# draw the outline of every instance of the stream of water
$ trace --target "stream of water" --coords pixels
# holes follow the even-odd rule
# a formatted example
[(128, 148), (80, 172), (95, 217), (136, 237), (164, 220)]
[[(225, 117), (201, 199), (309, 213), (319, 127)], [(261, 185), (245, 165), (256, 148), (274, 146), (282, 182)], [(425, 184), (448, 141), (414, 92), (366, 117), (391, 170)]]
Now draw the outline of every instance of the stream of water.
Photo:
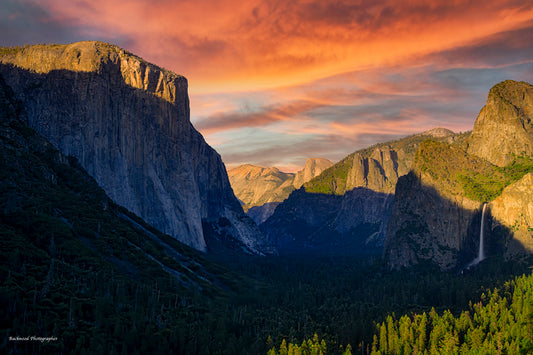
[(481, 222), (480, 229), (480, 236), (479, 245), (478, 256), (471, 262), (470, 262), (466, 268), (467, 269), (471, 267), (476, 265), (484, 259), (485, 259), (484, 248), (484, 232), (485, 214), (487, 205), (486, 203), (483, 205)]

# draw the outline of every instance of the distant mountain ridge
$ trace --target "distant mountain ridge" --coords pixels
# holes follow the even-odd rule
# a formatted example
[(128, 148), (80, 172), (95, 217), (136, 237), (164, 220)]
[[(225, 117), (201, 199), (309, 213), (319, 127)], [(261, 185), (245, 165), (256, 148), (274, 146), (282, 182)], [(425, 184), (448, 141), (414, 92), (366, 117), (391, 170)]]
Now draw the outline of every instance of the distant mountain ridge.
[(21, 48), (0, 48), (0, 72), (22, 102), (27, 113), (29, 124), (48, 139), (66, 155), (73, 155), (114, 201), (140, 216), (154, 226), (199, 250), (207, 250), (203, 229), (205, 223), (218, 223), (221, 218), (230, 221), (230, 235), (250, 252), (261, 254), (273, 251), (256, 226), (243, 212), (231, 189), (225, 168), (220, 157), (194, 128), (189, 120), (189, 102), (187, 90), (187, 81), (184, 77), (153, 65), (116, 46), (99, 42), (81, 42), (68, 45), (38, 45)]
[(408, 172), (420, 143), (429, 138), (433, 138), (443, 141), (450, 142), (463, 137), (445, 129), (439, 128), (390, 142), (381, 143), (352, 153), (303, 185), (299, 190), (292, 193), (287, 200), (277, 206), (272, 216), (259, 226), (277, 247), (280, 253), (305, 253), (306, 249), (310, 253), (341, 254), (381, 254), (385, 239), (386, 228), (392, 209), (395, 185), (399, 177)]
[(286, 198), (294, 188), (292, 184), (294, 180), (295, 174), (282, 172), (278, 169), (274, 167), (262, 167), (250, 164), (246, 164), (228, 170), (228, 177), (233, 190), (236, 196), (241, 202), (245, 211), (254, 206), (259, 206), (271, 202), (279, 202)]
[[(317, 176), (323, 171), (333, 165), (332, 161), (322, 158), (308, 158), (303, 169), (295, 173), (289, 173), (281, 172), (277, 167), (261, 167), (249, 164), (245, 164), (229, 170), (228, 171), (229, 180), (235, 194), (242, 203), (245, 211), (255, 207), (252, 214), (253, 218), (260, 215), (256, 221), (258, 224), (272, 214), (270, 208), (286, 199), (292, 191), (299, 188), (306, 182)], [(264, 209), (260, 207), (267, 204)]]
[(458, 136), (453, 132), (443, 128), (436, 128), (431, 130), (394, 141), (377, 144), (367, 148), (359, 150), (347, 156), (317, 177), (304, 184), (307, 192), (312, 192), (341, 195), (356, 187), (363, 187), (379, 192), (392, 193), (399, 176), (405, 175), (409, 170), (419, 145), (424, 139), (433, 138), (451, 142)]

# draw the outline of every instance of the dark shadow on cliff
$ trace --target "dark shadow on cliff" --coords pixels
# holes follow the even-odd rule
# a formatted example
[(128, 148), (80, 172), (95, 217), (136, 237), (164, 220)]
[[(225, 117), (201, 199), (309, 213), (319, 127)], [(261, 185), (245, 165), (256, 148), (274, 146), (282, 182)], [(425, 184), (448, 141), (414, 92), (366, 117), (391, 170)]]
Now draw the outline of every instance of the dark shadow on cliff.
[(280, 255), (321, 256), (350, 256), (379, 255), (383, 247), (385, 226), (389, 217), (392, 206), (393, 195), (378, 192), (365, 188), (357, 188), (347, 192), (343, 195), (336, 195), (306, 192), (304, 187), (292, 192), (288, 199), (278, 206), (272, 216), (259, 226), (276, 247)]
[(16, 94), (23, 103), (28, 114), (28, 124), (50, 140), (57, 148), (66, 154), (76, 156), (86, 171), (103, 187), (113, 200), (140, 216), (156, 228), (172, 235), (185, 243), (201, 248), (202, 221), (217, 221), (228, 208), (239, 226), (233, 229), (250, 239), (252, 234), (257, 241), (256, 249), (261, 249), (264, 240), (258, 228), (252, 223), (239, 221), (247, 218), (230, 186), (226, 171), (219, 154), (206, 143), (202, 136), (190, 123), (187, 90), (176, 89), (174, 104), (152, 93), (126, 84), (120, 70), (120, 66), (113, 63), (103, 63), (98, 72), (82, 72), (66, 70), (52, 70), (44, 75), (7, 64), (0, 64), (0, 72), (12, 86), (17, 87)]
[(275, 210), (282, 202), (269, 202), (259, 206), (253, 206), (246, 212), (248, 216), (253, 219), (256, 224), (259, 225), (263, 223), (274, 214)]
[[(160, 112), (174, 111), (173, 115), (169, 115), (175, 120), (166, 120), (159, 116), (144, 116), (141, 122), (130, 122), (138, 125), (149, 124), (151, 128), (156, 128), (167, 134), (174, 133), (180, 138), (186, 129), (194, 131), (194, 137), (183, 136), (183, 139), (202, 141), (204, 150), (209, 150), (220, 159), (219, 154), (207, 144), (202, 136), (192, 125), (189, 119), (189, 99), (185, 90), (182, 100), (171, 103), (155, 94), (131, 86), (125, 83), (121, 75), (120, 68), (111, 63), (103, 63), (100, 72), (81, 72), (65, 70), (53, 70), (48, 73), (40, 74), (8, 64), (0, 64), (0, 72), (9, 84), (8, 77), (15, 77), (15, 81), (26, 81), (26, 86), (22, 95), (26, 96), (22, 101), (48, 100), (45, 102), (57, 109), (61, 114), (61, 119), (67, 119), (75, 112), (76, 108), (67, 106), (62, 97), (51, 98), (49, 92), (56, 91), (68, 96), (70, 92), (78, 96), (72, 105), (91, 105), (90, 101), (82, 103), (83, 95), (90, 100), (94, 90), (102, 90), (113, 109), (128, 109), (125, 113), (121, 115), (114, 134), (121, 137), (129, 133), (137, 135), (129, 138), (147, 139), (152, 137), (141, 136), (144, 132), (132, 128), (132, 132), (121, 132), (119, 126), (132, 114), (139, 110), (149, 107), (158, 106)], [(218, 208), (221, 204), (222, 199), (234, 209), (242, 211), (239, 201), (231, 191), (224, 191), (224, 196), (210, 190), (211, 186), (201, 186), (207, 191), (199, 191), (206, 196), (207, 203), (207, 218), (219, 218)], [(148, 159), (147, 155), (139, 156), (146, 152), (136, 151), (131, 153), (136, 163), (143, 163), (143, 159)], [(155, 187), (147, 185), (144, 192), (147, 196), (156, 194)], [(179, 152), (178, 161), (173, 164), (186, 165), (184, 153)], [(126, 107), (127, 103), (124, 97), (132, 97), (135, 102), (135, 107)], [(75, 92), (77, 84), (87, 89), (86, 93)], [(197, 176), (195, 179), (209, 181), (210, 176)], [(114, 102), (116, 91), (120, 91), (120, 102)], [(104, 88), (97, 87), (103, 80), (110, 85)], [(42, 122), (29, 122), (30, 126), (37, 124), (42, 124)], [(61, 78), (61, 83), (55, 82), (55, 78)], [(186, 120), (185, 125), (178, 121), (182, 119)], [(76, 127), (72, 127), (72, 132), (76, 134)], [(77, 128), (81, 131), (82, 121)], [(111, 118), (101, 117), (102, 121)], [(110, 132), (98, 132), (102, 135)], [(49, 126), (49, 131), (55, 128)], [(142, 165), (136, 168), (143, 169)], [(124, 141), (124, 136), (119, 140)], [(33, 115), (29, 111), (28, 116)], [(118, 145), (116, 149), (122, 149)], [(229, 179), (227, 183), (229, 189), (229, 183)]]
[[(483, 228), (484, 240), (484, 252), (485, 257), (496, 256), (503, 256), (504, 252), (511, 241), (513, 234), (511, 230), (496, 220), (490, 213), (490, 207), (487, 207), (485, 219), (482, 227), (482, 206), (475, 214), (469, 226), (467, 239), (464, 242), (461, 249), (458, 254), (458, 266), (467, 265), (479, 255), (480, 237), (481, 231)], [(522, 245), (521, 252), (527, 255), (527, 250)]]
[[(239, 294), (250, 287), (241, 277), (205, 259), (203, 255), (155, 229), (133, 214), (112, 202), (104, 192), (73, 157), (67, 157), (56, 150), (50, 142), (24, 123), (24, 110), (0, 75), (0, 282), (0, 323), (0, 354), (38, 354), (81, 353), (83, 349), (92, 354), (130, 353), (158, 353), (184, 353), (185, 345), (167, 341), (167, 337), (158, 335), (150, 324), (159, 324), (171, 333), (188, 332), (183, 324), (199, 323), (189, 338), (197, 339), (213, 332), (207, 323), (199, 319), (197, 310), (205, 314), (206, 304)], [(11, 340), (17, 338), (40, 337), (48, 340)]]
[[(444, 270), (454, 270), (461, 271), (479, 255), (480, 237), (483, 203), (479, 201), (479, 208), (472, 210), (463, 208), (454, 202), (441, 195), (438, 190), (421, 182), (417, 174), (412, 172), (400, 178), (397, 185), (395, 202), (388, 226), (387, 239), (384, 251), (384, 257), (389, 266), (395, 269), (426, 263), (434, 263)], [(507, 248), (513, 237), (512, 231), (491, 215), (489, 205), (487, 209), (483, 228), (484, 234), (484, 258), (503, 257)], [(518, 254), (528, 255), (527, 251), (522, 245)]]

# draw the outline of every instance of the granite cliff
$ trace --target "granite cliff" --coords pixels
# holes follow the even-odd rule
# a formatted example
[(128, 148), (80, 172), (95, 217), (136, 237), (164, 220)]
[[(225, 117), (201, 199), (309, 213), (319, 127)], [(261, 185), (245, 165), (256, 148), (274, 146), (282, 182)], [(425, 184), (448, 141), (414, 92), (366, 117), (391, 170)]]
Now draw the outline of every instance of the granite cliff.
[(261, 167), (249, 164), (239, 166), (228, 171), (229, 180), (236, 196), (243, 204), (244, 209), (248, 214), (258, 225), (271, 216), (277, 205), (286, 199), (292, 191), (299, 188), (306, 182), (317, 176), (323, 171), (334, 164), (328, 160), (321, 158), (308, 158), (303, 169), (295, 173), (285, 173), (274, 167), (268, 168)]
[(298, 189), (305, 183), (320, 175), (323, 171), (334, 165), (332, 162), (327, 159), (321, 158), (308, 158), (303, 169), (297, 172), (295, 176), (292, 184), (296, 190)]
[[(470, 235), (474, 233), (479, 226), (473, 219), (480, 214), (482, 203), (466, 197), (461, 184), (455, 178), (459, 172), (466, 168), (482, 171), (491, 165), (482, 159), (468, 154), (454, 145), (429, 140), (422, 143), (416, 155), (414, 164), (409, 174), (399, 179), (395, 193), (395, 200), (391, 216), (387, 228), (385, 251), (385, 258), (391, 267), (396, 268), (411, 266), (424, 260), (434, 262), (444, 269), (450, 269), (457, 266), (459, 251), (464, 249)], [(471, 256), (475, 255), (475, 251), (472, 247)]]
[(503, 235), (503, 239), (506, 257), (511, 257), (523, 255), (526, 253), (533, 253), (533, 172), (529, 172), (520, 180), (508, 186), (504, 189), (502, 194), (492, 201), (489, 205), (491, 215), (493, 219), (490, 232), (493, 234), (501, 233), (501, 230), (510, 232)]
[[(460, 142), (445, 143), (429, 140), (421, 144), (416, 154), (410, 173), (399, 179), (395, 193), (395, 201), (387, 229), (384, 257), (392, 268), (402, 268), (422, 262), (434, 262), (442, 269), (462, 268), (478, 254), (481, 228), (485, 233), (485, 255), (501, 254), (507, 257), (531, 253), (533, 241), (533, 226), (531, 216), (531, 174), (533, 170), (533, 155), (530, 147), (533, 140), (530, 111), (532, 99), (531, 84), (506, 81), (494, 86), (489, 93), (487, 103), (476, 120), (472, 134)], [(482, 208), (488, 202), (488, 215), (485, 223), (481, 225)]]
[[(118, 353), (122, 348), (127, 353), (135, 353), (135, 349), (150, 348), (143, 339), (153, 337), (153, 331), (139, 324), (149, 324), (160, 312), (161, 318), (166, 317), (165, 326), (170, 334), (184, 328), (186, 313), (180, 303), (190, 309), (191, 319), (198, 316), (198, 309), (203, 309), (217, 297), (229, 299), (232, 294), (239, 295), (248, 284), (238, 275), (219, 265), (208, 261), (203, 254), (160, 232), (124, 208), (114, 203), (80, 165), (76, 158), (63, 155), (45, 138), (27, 125), (28, 118), (22, 105), (0, 75), (0, 280), (0, 303), (4, 313), (3, 327), (14, 334), (53, 334), (53, 343), (46, 341), (16, 342), (5, 339), (0, 346), (0, 354), (35, 354), (76, 352), (79, 348), (90, 354)], [(116, 339), (126, 339), (109, 330), (110, 325), (116, 328), (130, 329), (131, 347), (101, 345), (116, 343)], [(83, 340), (90, 333), (99, 335), (99, 345)], [(179, 353), (180, 349), (177, 344), (174, 350), (167, 346), (161, 352)]]
[(505, 166), (511, 163), (515, 156), (533, 156), (533, 86), (528, 83), (508, 80), (494, 86), (489, 92), (487, 102), (479, 114), (475, 122), (471, 137), (468, 141), (468, 152), (483, 158), (498, 166)]
[(273, 251), (252, 221), (245, 215), (233, 193), (221, 158), (206, 142), (190, 123), (187, 81), (184, 77), (158, 67), (116, 46), (98, 42), (82, 42), (68, 45), (37, 45), (20, 49), (4, 48), (0, 51), (0, 72), (22, 102), (27, 114), (29, 125), (53, 143), (63, 154), (75, 156), (86, 170), (115, 202), (135, 213), (160, 230), (199, 250), (206, 250), (202, 223), (216, 223), (221, 217), (231, 221), (231, 234), (248, 252), (266, 253)]
[(294, 192), (276, 208), (273, 215), (259, 226), (278, 248), (280, 253), (289, 253), (305, 251), (332, 254), (381, 254), (385, 239), (386, 227), (390, 216), (394, 199), (394, 189), (399, 177), (408, 172), (420, 143), (428, 138), (432, 138), (452, 142), (456, 136), (453, 132), (440, 128), (391, 142), (382, 143), (353, 153), (304, 184), (300, 189)]
[(245, 164), (232, 169), (228, 170), (228, 175), (231, 186), (236, 196), (241, 202), (245, 211), (254, 206), (260, 206), (266, 203), (283, 201), (294, 189), (292, 184), (294, 179), (295, 174), (282, 172), (278, 169), (274, 167), (262, 167), (249, 164)]

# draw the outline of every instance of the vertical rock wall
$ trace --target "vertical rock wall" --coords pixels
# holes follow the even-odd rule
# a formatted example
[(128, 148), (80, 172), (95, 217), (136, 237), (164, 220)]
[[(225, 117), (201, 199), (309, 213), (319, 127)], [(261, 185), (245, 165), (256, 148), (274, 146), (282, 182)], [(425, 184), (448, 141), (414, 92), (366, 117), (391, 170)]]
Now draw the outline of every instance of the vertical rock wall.
[(159, 229), (200, 250), (206, 249), (201, 220), (216, 220), (224, 216), (234, 223), (235, 236), (253, 252), (266, 252), (270, 250), (256, 226), (246, 218), (231, 189), (225, 168), (220, 157), (206, 142), (190, 123), (187, 81), (184, 77), (150, 64), (118, 47), (98, 42), (81, 42), (69, 45), (32, 46), (0, 57), (0, 71), (25, 106), (30, 125), (47, 138), (65, 154), (77, 157), (81, 164), (114, 201), (134, 212)]

